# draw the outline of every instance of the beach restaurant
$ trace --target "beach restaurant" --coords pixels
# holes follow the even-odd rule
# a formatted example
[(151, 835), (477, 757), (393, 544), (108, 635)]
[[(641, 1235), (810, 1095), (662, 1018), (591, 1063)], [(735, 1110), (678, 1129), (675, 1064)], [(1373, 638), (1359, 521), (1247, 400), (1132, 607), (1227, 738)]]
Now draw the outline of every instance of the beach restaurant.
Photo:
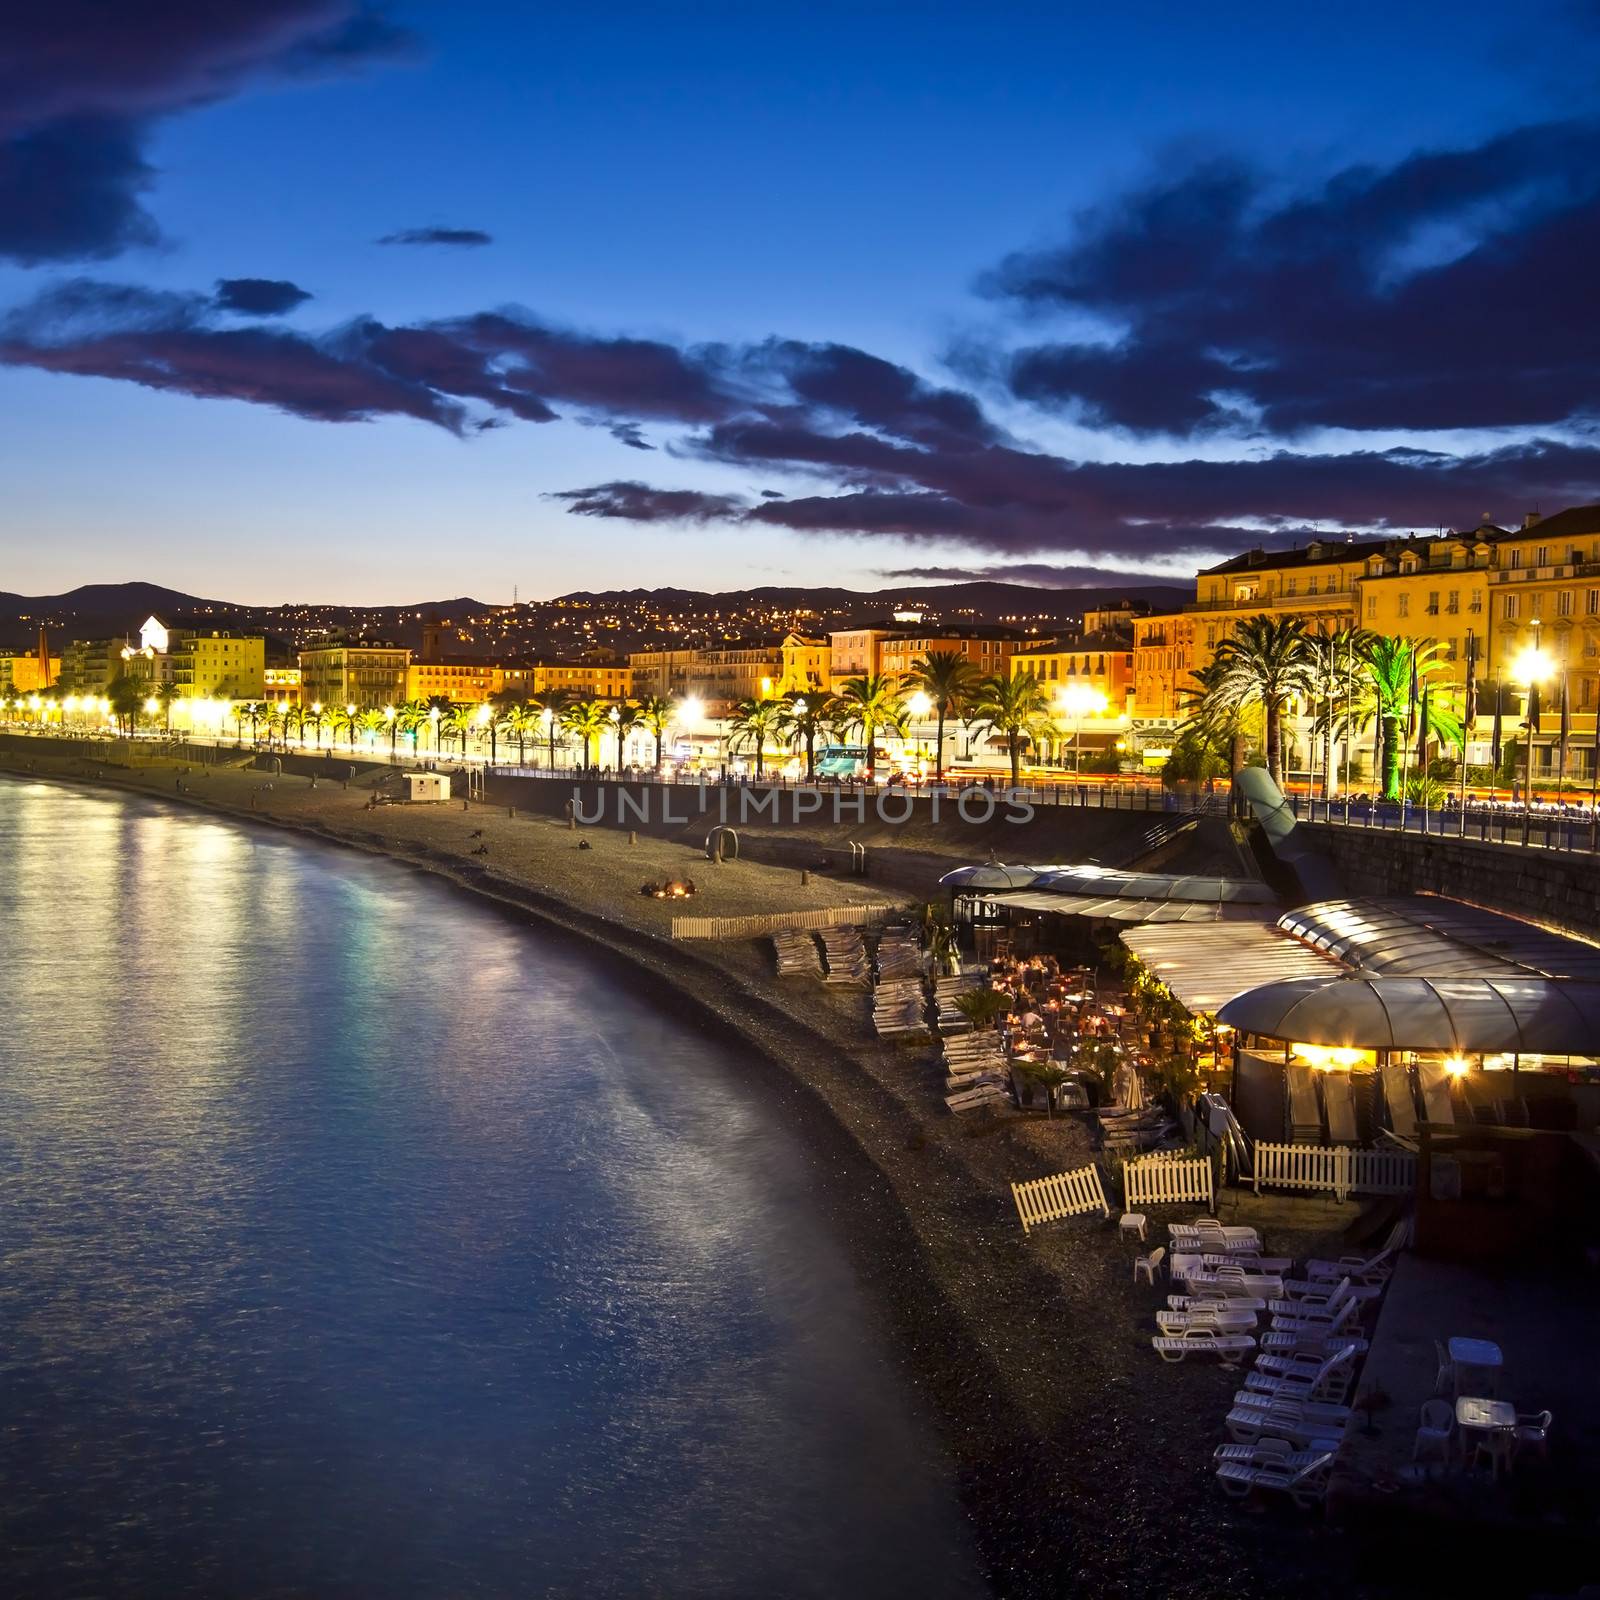
[(1197, 878), (1079, 866), (988, 866), (961, 869), (944, 880), (971, 918), (1084, 918), (1116, 925), (1121, 943), (1203, 1028), (1232, 1045), (1230, 1101), (1242, 1129), (1255, 1140), (1334, 1145), (1416, 1144), (1419, 1126), (1483, 1125), (1576, 1130), (1600, 1123), (1600, 947), (1513, 917), (1440, 896), (1326, 900), (1279, 913), (1269, 886), (1249, 879)]

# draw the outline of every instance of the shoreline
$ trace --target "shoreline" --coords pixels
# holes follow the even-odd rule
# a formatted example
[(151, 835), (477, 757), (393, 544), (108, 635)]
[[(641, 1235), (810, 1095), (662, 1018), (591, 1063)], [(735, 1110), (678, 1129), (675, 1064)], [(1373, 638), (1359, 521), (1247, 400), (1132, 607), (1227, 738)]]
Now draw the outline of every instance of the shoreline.
[[(465, 852), (465, 838), (504, 808), (475, 803), (471, 811), (359, 810), (365, 791), (325, 784), (314, 810), (303, 787), (263, 805), (262, 774), (225, 769), (180, 790), (163, 786), (178, 770), (172, 760), (138, 769), (33, 754), (31, 772), (17, 751), (0, 752), (0, 776), (111, 789), (390, 859), (421, 870), (514, 919), (579, 938), (599, 956), (621, 957), (655, 1002), (679, 1019), (734, 1043), (764, 1066), (758, 1080), (793, 1112), (826, 1212), (839, 1226), (862, 1288), (947, 1456), (982, 1569), (994, 1594), (1253, 1595), (1281, 1592), (1286, 1568), (1325, 1573), (1336, 1555), (1314, 1529), (1273, 1530), (1222, 1505), (1209, 1476), (1209, 1443), (1234, 1380), (1189, 1366), (1151, 1371), (1148, 1344), (1131, 1326), (1147, 1307), (1126, 1281), (1129, 1254), (1108, 1224), (1072, 1221), (1024, 1241), (1004, 1182), (1087, 1160), (1061, 1151), (1078, 1128), (1010, 1121), (972, 1125), (947, 1115), (932, 1088), (931, 1050), (882, 1045), (872, 1034), (861, 992), (782, 986), (755, 943), (681, 945), (644, 924), (655, 908), (618, 902), (600, 912), (590, 883), (534, 883), (478, 863)], [(563, 824), (532, 816), (510, 823), (551, 877), (578, 846)], [(1199, 1430), (1168, 1414), (1174, 1392), (1209, 1424)], [(762, 879), (769, 895), (780, 869), (749, 867), (708, 871)], [(647, 850), (621, 857), (623, 870), (636, 870)], [(1229, 1534), (1247, 1527), (1256, 1557)]]

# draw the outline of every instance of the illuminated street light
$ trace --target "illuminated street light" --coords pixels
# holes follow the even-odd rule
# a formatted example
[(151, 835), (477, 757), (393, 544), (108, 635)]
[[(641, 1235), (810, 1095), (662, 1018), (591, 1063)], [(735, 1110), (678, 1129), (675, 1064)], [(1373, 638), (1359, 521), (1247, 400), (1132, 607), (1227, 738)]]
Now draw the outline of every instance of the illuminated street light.
[(1081, 733), (1084, 716), (1103, 713), (1109, 704), (1108, 696), (1086, 684), (1069, 684), (1060, 689), (1056, 697), (1058, 706), (1074, 720), (1074, 773), (1081, 774)]
[(927, 717), (933, 709), (933, 703), (929, 695), (924, 690), (917, 690), (910, 697), (908, 701), (908, 709), (913, 717), (919, 720)]

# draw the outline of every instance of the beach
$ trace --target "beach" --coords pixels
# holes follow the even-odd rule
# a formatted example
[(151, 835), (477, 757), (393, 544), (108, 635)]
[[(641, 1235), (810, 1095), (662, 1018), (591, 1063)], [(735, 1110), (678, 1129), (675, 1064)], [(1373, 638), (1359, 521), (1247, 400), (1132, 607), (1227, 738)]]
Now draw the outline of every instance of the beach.
[[(52, 781), (100, 783), (393, 857), (446, 879), (516, 918), (538, 918), (627, 963), (657, 1003), (741, 1048), (758, 1091), (778, 1097), (806, 1136), (821, 1187), (848, 1234), (853, 1258), (958, 1466), (964, 1506), (996, 1594), (1259, 1595), (1282, 1593), (1287, 1573), (1317, 1574), (1358, 1595), (1347, 1543), (1331, 1528), (1292, 1517), (1242, 1515), (1216, 1492), (1208, 1462), (1237, 1373), (1158, 1363), (1147, 1345), (1157, 1295), (1132, 1283), (1131, 1247), (1099, 1220), (1066, 1222), (1024, 1239), (1006, 1186), (1089, 1160), (1086, 1131), (1074, 1118), (954, 1118), (945, 1110), (932, 1048), (880, 1044), (872, 1035), (867, 994), (775, 977), (767, 940), (673, 941), (670, 918), (840, 907), (886, 916), (913, 903), (905, 890), (846, 877), (751, 860), (712, 862), (683, 842), (603, 827), (571, 829), (560, 817), (509, 815), (506, 805), (368, 806), (371, 788), (336, 780), (163, 759), (120, 765), (52, 752), (46, 740), (12, 740), (0, 755), (0, 771)], [(1224, 1215), (1261, 1224), (1275, 1252), (1326, 1251), (1355, 1210), (1227, 1192)], [(675, 903), (641, 895), (642, 882), (693, 879), (694, 899)]]

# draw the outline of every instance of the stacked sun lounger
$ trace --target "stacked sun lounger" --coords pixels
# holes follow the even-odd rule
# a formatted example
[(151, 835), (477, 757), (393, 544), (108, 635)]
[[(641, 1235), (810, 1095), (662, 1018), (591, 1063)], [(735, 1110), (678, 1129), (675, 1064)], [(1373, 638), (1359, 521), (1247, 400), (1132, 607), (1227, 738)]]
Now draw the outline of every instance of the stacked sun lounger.
[(1009, 1072), (1001, 1042), (995, 1033), (985, 1031), (942, 1040), (942, 1047), (947, 1107), (955, 1113), (991, 1105), (1012, 1103)]
[(873, 991), (873, 1023), (878, 1036), (886, 1038), (927, 1038), (929, 1034), (923, 985), (920, 976), (881, 981)]
[[(1309, 1507), (1325, 1498), (1330, 1471), (1349, 1427), (1359, 1366), (1367, 1347), (1363, 1320), (1383, 1294), (1396, 1255), (1409, 1237), (1409, 1222), (1402, 1218), (1379, 1249), (1367, 1256), (1307, 1262), (1300, 1278), (1284, 1277), (1279, 1292), (1265, 1298), (1272, 1327), (1258, 1338), (1260, 1350), (1224, 1421), (1230, 1443), (1217, 1448), (1213, 1462), (1222, 1489), (1236, 1497), (1260, 1488), (1286, 1492), (1298, 1506)], [(1243, 1266), (1265, 1258), (1229, 1255)], [(1193, 1302), (1173, 1303), (1174, 1313), (1188, 1312)], [(1242, 1303), (1229, 1299), (1222, 1304), (1243, 1309)]]
[(1290, 1144), (1319, 1144), (1323, 1142), (1322, 1118), (1317, 1098), (1314, 1071), (1311, 1067), (1296, 1063), (1285, 1067), (1287, 1095), (1287, 1130)]
[(892, 980), (915, 978), (920, 980), (923, 970), (923, 954), (919, 938), (912, 929), (902, 926), (893, 926), (885, 929), (879, 938), (876, 955), (877, 974), (880, 983)]
[(1096, 1111), (1104, 1147), (1125, 1157), (1182, 1143), (1181, 1131), (1176, 1123), (1156, 1106), (1135, 1110), (1120, 1106), (1105, 1106)]
[(864, 943), (858, 929), (851, 927), (833, 927), (820, 930), (819, 934), (823, 947), (827, 969), (825, 981), (831, 985), (863, 986), (870, 981), (870, 965)]
[(797, 930), (781, 930), (772, 935), (779, 976), (822, 978), (823, 971), (816, 941), (811, 933)]
[(934, 986), (934, 998), (937, 1011), (936, 1021), (941, 1034), (959, 1033), (971, 1030), (971, 1023), (955, 1004), (960, 995), (983, 986), (983, 977), (977, 973), (966, 973), (958, 975), (937, 977)]

